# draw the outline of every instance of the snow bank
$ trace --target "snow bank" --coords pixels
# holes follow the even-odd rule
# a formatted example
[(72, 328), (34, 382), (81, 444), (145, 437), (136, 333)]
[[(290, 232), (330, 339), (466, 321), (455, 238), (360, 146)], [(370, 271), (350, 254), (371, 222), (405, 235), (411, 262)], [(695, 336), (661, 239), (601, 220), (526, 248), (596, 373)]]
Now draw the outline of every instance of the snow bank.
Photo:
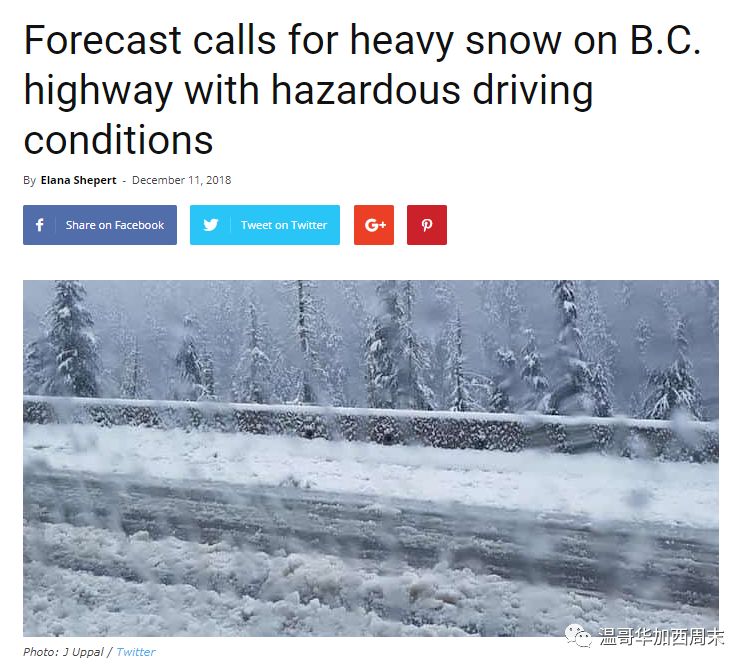
[[(563, 589), (506, 580), (490, 575), (477, 575), (468, 569), (454, 570), (440, 564), (431, 569), (416, 569), (404, 564), (381, 565), (316, 554), (270, 555), (221, 543), (208, 545), (169, 539), (154, 541), (144, 532), (128, 537), (120, 532), (66, 525), (25, 525), (24, 635), (112, 636), (305, 635), (560, 635), (571, 620), (597, 635), (601, 627), (635, 627), (660, 628), (687, 627), (710, 628), (717, 626), (717, 612), (683, 605), (667, 609), (616, 598), (569, 592)], [(67, 562), (78, 570), (61, 565)]]
[[(718, 465), (615, 458), (594, 452), (572, 456), (541, 451), (517, 452), (454, 450), (396, 445), (384, 447), (367, 443), (234, 433), (152, 429), (123, 426), (67, 425), (51, 424), (24, 426), (25, 465), (42, 464), (66, 470), (133, 475), (141, 478), (192, 479), (275, 486), (292, 484), (313, 490), (491, 507), (580, 516), (594, 522), (662, 522), (709, 528), (718, 527)], [(392, 513), (397, 501), (386, 500), (386, 513)]]

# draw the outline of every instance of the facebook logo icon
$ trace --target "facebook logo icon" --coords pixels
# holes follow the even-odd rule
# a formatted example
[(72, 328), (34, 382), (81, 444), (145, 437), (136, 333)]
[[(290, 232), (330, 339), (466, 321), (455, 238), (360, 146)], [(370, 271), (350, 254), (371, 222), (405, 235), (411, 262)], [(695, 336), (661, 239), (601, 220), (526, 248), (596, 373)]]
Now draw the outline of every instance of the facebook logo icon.
[(23, 214), (23, 232), (24, 244), (54, 244), (56, 223), (54, 213), (42, 206), (33, 206), (25, 205)]

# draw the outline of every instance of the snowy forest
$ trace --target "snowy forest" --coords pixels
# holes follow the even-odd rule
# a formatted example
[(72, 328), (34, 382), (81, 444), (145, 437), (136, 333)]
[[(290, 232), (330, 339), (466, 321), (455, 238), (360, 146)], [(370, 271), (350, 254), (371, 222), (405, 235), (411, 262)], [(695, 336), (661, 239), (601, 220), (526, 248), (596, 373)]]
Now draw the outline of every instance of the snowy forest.
[(718, 283), (714, 281), (651, 282), (637, 281), (301, 281), (98, 281), (66, 281), (24, 283), (24, 394), (37, 395), (321, 405), (376, 408), (608, 416), (620, 414), (665, 420), (680, 412), (696, 420), (718, 419)]

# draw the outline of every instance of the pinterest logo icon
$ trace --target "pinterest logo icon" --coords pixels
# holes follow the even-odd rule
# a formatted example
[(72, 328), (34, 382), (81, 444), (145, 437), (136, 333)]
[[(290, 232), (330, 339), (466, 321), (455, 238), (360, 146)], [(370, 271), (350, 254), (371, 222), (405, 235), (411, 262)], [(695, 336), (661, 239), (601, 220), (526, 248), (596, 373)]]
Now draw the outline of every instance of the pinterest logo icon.
[(447, 245), (447, 205), (408, 205), (407, 210), (407, 245)]

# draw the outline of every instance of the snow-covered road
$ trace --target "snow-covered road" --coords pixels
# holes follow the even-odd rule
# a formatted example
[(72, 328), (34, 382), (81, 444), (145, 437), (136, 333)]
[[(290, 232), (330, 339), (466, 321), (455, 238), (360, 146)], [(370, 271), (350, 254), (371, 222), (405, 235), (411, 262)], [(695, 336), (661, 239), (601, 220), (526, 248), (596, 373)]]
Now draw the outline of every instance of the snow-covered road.
[(309, 490), (403, 498), (431, 502), (453, 502), (474, 506), (582, 516), (595, 523), (620, 522), (664, 523), (716, 529), (718, 524), (718, 465), (629, 459), (592, 453), (572, 456), (536, 451), (516, 452), (457, 450), (398, 445), (384, 446), (360, 442), (333, 442), (321, 439), (220, 432), (151, 429), (123, 426), (104, 428), (93, 425), (24, 425), (25, 463), (39, 462), (54, 468), (110, 474), (117, 473), (140, 478), (190, 479), (252, 485), (295, 486)]
[(30, 426), (25, 432), (25, 634), (128, 635), (167, 634), (559, 634), (573, 620), (597, 634), (601, 627), (709, 627), (717, 625), (718, 585), (716, 466), (627, 461), (606, 457), (436, 451), (431, 449), (320, 442), (286, 438), (85, 426)]

